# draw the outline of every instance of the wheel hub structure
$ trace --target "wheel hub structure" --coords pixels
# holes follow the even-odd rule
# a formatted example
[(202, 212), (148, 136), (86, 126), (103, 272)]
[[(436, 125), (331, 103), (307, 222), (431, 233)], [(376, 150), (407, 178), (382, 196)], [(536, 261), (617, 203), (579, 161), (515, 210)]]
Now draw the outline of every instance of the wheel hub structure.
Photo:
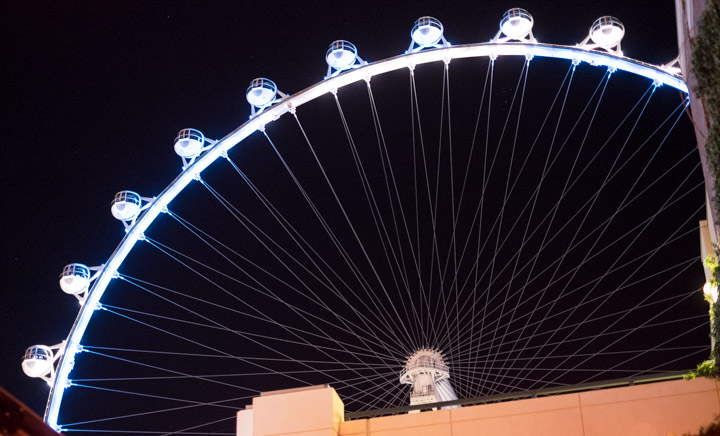
[(404, 384), (408, 384), (412, 386), (412, 390), (410, 394), (410, 405), (427, 404), (448, 401), (457, 400), (457, 397), (449, 382), (450, 375), (448, 367), (445, 363), (442, 355), (439, 351), (431, 349), (420, 349), (414, 353), (408, 358), (404, 369), (400, 376), (400, 383)]

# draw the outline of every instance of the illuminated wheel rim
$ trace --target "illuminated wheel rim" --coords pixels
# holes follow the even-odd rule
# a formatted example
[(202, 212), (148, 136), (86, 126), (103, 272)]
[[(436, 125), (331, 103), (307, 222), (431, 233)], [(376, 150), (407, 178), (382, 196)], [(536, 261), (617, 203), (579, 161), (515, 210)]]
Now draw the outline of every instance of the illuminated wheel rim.
[(274, 121), (299, 109), (305, 104), (355, 83), (383, 74), (425, 64), (465, 58), (519, 56), (526, 57), (564, 59), (577, 63), (585, 63), (600, 67), (607, 67), (614, 71), (624, 71), (648, 78), (652, 82), (687, 93), (687, 87), (682, 80), (659, 69), (642, 63), (597, 52), (585, 51), (577, 48), (539, 44), (481, 44), (463, 45), (403, 55), (372, 63), (320, 82), (281, 101), (245, 123), (229, 134), (200, 156), (163, 190), (140, 216), (100, 271), (90, 293), (73, 326), (68, 338), (66, 351), (60, 363), (55, 382), (50, 395), (46, 412), (46, 421), (53, 427), (58, 427), (58, 416), (70, 374), (75, 362), (75, 356), (81, 349), (80, 345), (92, 316), (100, 306), (100, 301), (107, 287), (137, 242), (142, 239), (149, 227), (180, 193), (214, 162), (246, 139), (253, 133), (271, 126)]

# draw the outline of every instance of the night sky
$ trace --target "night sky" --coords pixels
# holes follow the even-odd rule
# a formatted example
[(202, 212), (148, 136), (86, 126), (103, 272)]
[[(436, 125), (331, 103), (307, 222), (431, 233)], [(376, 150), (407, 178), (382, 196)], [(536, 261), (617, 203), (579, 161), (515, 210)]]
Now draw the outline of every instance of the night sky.
[(622, 48), (627, 56), (655, 65), (671, 61), (678, 54), (673, 1), (665, 0), (645, 9), (627, 1), (578, 2), (574, 1), (509, 3), (492, 0), (483, 2), (324, 2), (320, 1), (214, 2), (191, 1), (2, 2), (0, 12), (3, 82), (1, 128), (5, 162), (2, 173), (4, 235), (0, 252), (3, 270), (9, 277), (2, 284), (2, 353), (0, 357), (0, 384), (42, 415), (48, 390), (42, 381), (29, 379), (21, 372), (20, 361), (25, 348), (36, 343), (53, 345), (66, 337), (77, 313), (77, 300), (61, 292), (56, 281), (65, 263), (80, 262), (91, 266), (103, 263), (123, 236), (123, 227), (109, 213), (110, 200), (117, 191), (129, 188), (149, 197), (158, 193), (180, 172), (181, 162), (171, 148), (177, 130), (187, 127), (200, 128), (208, 137), (220, 138), (244, 122), (250, 113), (244, 94), (250, 79), (269, 76), (283, 92), (293, 94), (322, 79), (327, 68), (323, 58), (329, 42), (344, 38), (357, 45), (361, 57), (370, 62), (401, 54), (410, 43), (409, 32), (415, 19), (431, 14), (444, 24), (446, 39), (455, 44), (487, 41), (495, 35), (501, 14), (511, 7), (525, 7), (535, 18), (534, 36), (541, 42), (572, 45), (583, 40), (591, 23), (601, 15), (616, 15), (627, 28)]

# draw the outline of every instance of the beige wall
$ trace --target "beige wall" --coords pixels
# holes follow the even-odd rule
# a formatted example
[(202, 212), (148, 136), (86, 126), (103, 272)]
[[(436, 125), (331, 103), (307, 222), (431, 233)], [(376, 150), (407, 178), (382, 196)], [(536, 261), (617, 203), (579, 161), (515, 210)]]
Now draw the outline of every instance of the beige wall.
[(700, 426), (709, 424), (720, 411), (720, 387), (715, 380), (695, 379), (662, 382), (482, 405), (461, 408), (349, 421), (342, 422), (343, 406), (333, 388), (322, 387), (292, 392), (266, 394), (254, 399), (252, 409), (238, 412), (238, 436), (467, 436), (471, 435), (596, 436), (666, 436), (697, 432)]
[(700, 426), (710, 423), (720, 411), (720, 396), (717, 381), (705, 379), (681, 380), (569, 394), (483, 405), (411, 415), (385, 417), (341, 423), (339, 434), (343, 436), (419, 436), (442, 435), (463, 436), (476, 435), (591, 436), (609, 435), (620, 436), (655, 436), (680, 435), (698, 430)]
[(344, 416), (344, 406), (334, 389), (326, 386), (311, 387), (264, 393), (253, 399), (252, 407), (238, 412), (237, 425), (237, 436), (272, 436), (276, 435), (299, 436), (337, 436), (340, 423)]

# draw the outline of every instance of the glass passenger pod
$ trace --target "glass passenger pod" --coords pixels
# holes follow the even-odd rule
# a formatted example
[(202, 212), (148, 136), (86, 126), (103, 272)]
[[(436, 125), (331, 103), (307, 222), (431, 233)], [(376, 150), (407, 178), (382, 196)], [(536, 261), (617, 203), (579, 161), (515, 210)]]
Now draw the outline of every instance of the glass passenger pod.
[(121, 191), (116, 194), (111, 204), (111, 211), (113, 216), (120, 221), (131, 221), (137, 217), (141, 209), (142, 198), (135, 192), (125, 190), (127, 191)]
[(256, 107), (263, 107), (272, 103), (277, 94), (277, 86), (273, 81), (266, 78), (257, 78), (252, 80), (247, 90), (246, 97), (249, 104)]
[(625, 30), (623, 25), (617, 18), (610, 16), (603, 16), (596, 20), (591, 27), (590, 36), (593, 42), (599, 46), (606, 48), (610, 48), (615, 46), (620, 43), (624, 35)]
[(338, 70), (346, 69), (354, 64), (357, 58), (357, 50), (353, 43), (343, 40), (337, 40), (332, 43), (329, 48), (326, 55), (326, 62), (331, 67)]
[(190, 158), (198, 156), (202, 150), (205, 140), (203, 133), (198, 130), (190, 128), (181, 129), (174, 141), (174, 151), (181, 157), (186, 158)]
[(500, 24), (500, 28), (503, 34), (512, 39), (521, 39), (527, 36), (531, 32), (534, 21), (532, 17), (525, 9), (519, 8), (513, 8), (504, 13)]
[(23, 371), (27, 376), (35, 378), (43, 377), (52, 371), (54, 356), (52, 351), (49, 347), (42, 345), (35, 345), (27, 349), (23, 357), (22, 366)]
[(91, 276), (89, 267), (80, 263), (73, 263), (67, 265), (64, 267), (59, 280), (61, 289), (68, 294), (77, 295), (87, 290), (88, 284), (89, 286)]
[(443, 36), (443, 27), (439, 20), (429, 16), (425, 16), (416, 20), (411, 32), (411, 38), (416, 44), (422, 47), (432, 46), (440, 41)]

